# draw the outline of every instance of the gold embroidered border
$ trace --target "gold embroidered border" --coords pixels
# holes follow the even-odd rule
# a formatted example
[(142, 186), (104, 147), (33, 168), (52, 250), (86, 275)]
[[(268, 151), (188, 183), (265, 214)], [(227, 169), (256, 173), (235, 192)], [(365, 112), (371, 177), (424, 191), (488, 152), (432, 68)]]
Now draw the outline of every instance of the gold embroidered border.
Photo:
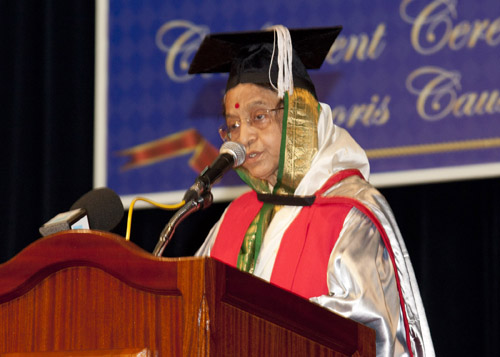
[(310, 167), (313, 158), (317, 151), (318, 145), (317, 127), (319, 114), (318, 109), (318, 102), (311, 93), (304, 89), (296, 87), (289, 101), (286, 135), (286, 146), (283, 167), (282, 187), (288, 194), (294, 191)]

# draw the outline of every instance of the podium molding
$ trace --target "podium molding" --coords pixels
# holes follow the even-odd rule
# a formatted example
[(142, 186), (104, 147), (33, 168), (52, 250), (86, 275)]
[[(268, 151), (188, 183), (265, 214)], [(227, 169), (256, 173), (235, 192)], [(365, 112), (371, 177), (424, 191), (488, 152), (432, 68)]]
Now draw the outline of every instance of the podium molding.
[(375, 356), (375, 332), (367, 327), (333, 313), (309, 301), (241, 271), (210, 258), (167, 258), (157, 257), (116, 235), (99, 231), (79, 230), (63, 232), (37, 240), (0, 267), (0, 355), (4, 356), (105, 356), (284, 356), (288, 355), (349, 356)]

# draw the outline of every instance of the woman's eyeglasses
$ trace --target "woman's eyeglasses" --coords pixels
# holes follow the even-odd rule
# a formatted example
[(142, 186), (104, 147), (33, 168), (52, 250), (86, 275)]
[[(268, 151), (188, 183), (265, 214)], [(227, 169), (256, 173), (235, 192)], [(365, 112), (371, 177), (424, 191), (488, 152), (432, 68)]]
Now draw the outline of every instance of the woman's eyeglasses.
[[(269, 125), (273, 119), (277, 111), (284, 109), (284, 107), (280, 107), (273, 109), (257, 109), (251, 112), (250, 115), (246, 117), (246, 121), (248, 125), (252, 126), (260, 130), (266, 129)], [(219, 129), (219, 133), (223, 141), (237, 141), (240, 135), (241, 120), (230, 117), (226, 118), (226, 123), (222, 125)]]

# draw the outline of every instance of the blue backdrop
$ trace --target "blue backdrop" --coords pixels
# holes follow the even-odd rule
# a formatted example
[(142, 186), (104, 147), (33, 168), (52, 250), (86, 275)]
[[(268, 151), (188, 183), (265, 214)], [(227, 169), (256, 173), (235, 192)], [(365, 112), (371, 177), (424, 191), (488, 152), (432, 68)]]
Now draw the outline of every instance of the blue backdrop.
[[(106, 185), (127, 198), (145, 193), (163, 196), (166, 201), (177, 201), (194, 180), (200, 167), (209, 162), (221, 144), (217, 129), (220, 124), (221, 101), (226, 79), (224, 75), (191, 76), (187, 74), (189, 64), (205, 34), (213, 32), (254, 30), (278, 23), (291, 28), (343, 25), (344, 29), (320, 70), (310, 72), (316, 85), (319, 99), (332, 107), (335, 123), (346, 128), (369, 154), (374, 183), (389, 184), (448, 178), (446, 168), (453, 168), (456, 176), (471, 177), (480, 172), (490, 175), (500, 174), (498, 160), (500, 153), (500, 2), (496, 0), (467, 1), (463, 0), (327, 1), (289, 0), (239, 2), (223, 0), (143, 1), (111, 0), (100, 4), (98, 43), (107, 45), (107, 51), (97, 51), (102, 71), (97, 70), (98, 93), (106, 99), (105, 107), (97, 107), (96, 128), (104, 133), (96, 142), (96, 186)], [(220, 187), (240, 186), (241, 182), (233, 173), (224, 178)], [(219, 189), (214, 191), (215, 199), (229, 199), (233, 193), (223, 194)]]

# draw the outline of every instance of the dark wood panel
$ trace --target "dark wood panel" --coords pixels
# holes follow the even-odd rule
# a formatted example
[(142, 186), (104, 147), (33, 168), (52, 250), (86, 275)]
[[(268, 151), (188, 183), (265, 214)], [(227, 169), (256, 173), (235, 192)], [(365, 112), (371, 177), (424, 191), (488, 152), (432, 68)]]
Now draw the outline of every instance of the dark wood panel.
[(249, 274), (243, 273), (231, 267), (220, 265), (218, 275), (225, 275), (225, 281), (217, 288), (222, 294), (219, 298), (225, 303), (233, 306), (246, 312), (283, 327), (320, 344), (350, 356), (358, 350), (359, 342), (375, 338), (375, 332), (368, 328), (353, 321), (332, 313), (320, 306), (309, 302), (308, 300), (270, 284)]
[(222, 304), (220, 312), (221, 316), (220, 320), (222, 325), (218, 330), (221, 335), (218, 340), (227, 341), (223, 344), (219, 344), (215, 356), (296, 356), (341, 357), (351, 356), (355, 353), (356, 349), (351, 353), (347, 353), (337, 352), (333, 349), (327, 346), (318, 344), (315, 341), (300, 335), (288, 329), (228, 304)]

